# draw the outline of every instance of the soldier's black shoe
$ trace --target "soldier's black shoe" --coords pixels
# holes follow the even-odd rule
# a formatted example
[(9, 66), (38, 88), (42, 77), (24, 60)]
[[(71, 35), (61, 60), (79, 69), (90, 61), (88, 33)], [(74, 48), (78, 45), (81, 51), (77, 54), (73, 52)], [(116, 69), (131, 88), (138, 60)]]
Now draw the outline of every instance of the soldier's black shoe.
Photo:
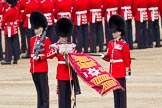
[(10, 65), (11, 63), (11, 61), (7, 61), (5, 60), (1, 62), (1, 65)]
[(13, 64), (17, 64), (17, 60), (15, 60), (14, 59)]
[(155, 45), (155, 47), (159, 47), (158, 48), (162, 46), (160, 45)]
[(22, 59), (26, 59), (30, 58), (30, 55), (26, 55), (22, 56)]

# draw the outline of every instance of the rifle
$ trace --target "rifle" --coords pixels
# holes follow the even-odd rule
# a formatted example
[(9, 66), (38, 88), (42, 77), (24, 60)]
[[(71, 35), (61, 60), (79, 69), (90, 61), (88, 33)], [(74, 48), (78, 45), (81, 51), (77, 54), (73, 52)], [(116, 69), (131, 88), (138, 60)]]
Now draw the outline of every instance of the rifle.
[(44, 45), (43, 42), (46, 36), (47, 32), (48, 26), (47, 26), (44, 31), (40, 39), (38, 44), (36, 44), (34, 50), (36, 51), (34, 55), (36, 57), (38, 57), (38, 54), (46, 49), (42, 48), (40, 48)]

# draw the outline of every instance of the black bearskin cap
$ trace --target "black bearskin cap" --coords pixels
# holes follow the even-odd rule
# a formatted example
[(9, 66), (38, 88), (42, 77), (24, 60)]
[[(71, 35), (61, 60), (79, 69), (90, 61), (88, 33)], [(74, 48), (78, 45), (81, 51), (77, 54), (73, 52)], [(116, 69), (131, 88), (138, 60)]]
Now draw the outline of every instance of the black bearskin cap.
[(121, 32), (121, 36), (124, 36), (125, 35), (126, 27), (125, 20), (119, 15), (114, 15), (110, 17), (109, 22), (109, 26), (111, 33), (113, 33), (117, 31)]
[(30, 18), (31, 27), (34, 29), (36, 29), (40, 27), (43, 27), (45, 31), (45, 27), (46, 28), (48, 23), (47, 22), (46, 18), (41, 12), (35, 11), (31, 13)]
[(58, 20), (55, 26), (56, 34), (58, 36), (66, 37), (70, 37), (72, 35), (74, 27), (73, 23), (70, 19), (66, 18), (62, 18)]
[(17, 4), (17, 0), (6, 0), (6, 1), (9, 5), (10, 3), (12, 7), (16, 6)]

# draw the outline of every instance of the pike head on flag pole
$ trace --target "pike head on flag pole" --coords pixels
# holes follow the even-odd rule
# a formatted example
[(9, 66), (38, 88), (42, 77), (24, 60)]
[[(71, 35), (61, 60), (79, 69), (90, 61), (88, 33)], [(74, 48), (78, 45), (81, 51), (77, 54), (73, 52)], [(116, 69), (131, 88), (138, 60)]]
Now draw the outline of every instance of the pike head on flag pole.
[(122, 89), (122, 88), (118, 82), (111, 74), (104, 70), (104, 68), (94, 59), (88, 54), (74, 53), (68, 53), (68, 60), (70, 64), (75, 71), (82, 80), (92, 88), (98, 92), (102, 96), (106, 94), (106, 93), (115, 89)]

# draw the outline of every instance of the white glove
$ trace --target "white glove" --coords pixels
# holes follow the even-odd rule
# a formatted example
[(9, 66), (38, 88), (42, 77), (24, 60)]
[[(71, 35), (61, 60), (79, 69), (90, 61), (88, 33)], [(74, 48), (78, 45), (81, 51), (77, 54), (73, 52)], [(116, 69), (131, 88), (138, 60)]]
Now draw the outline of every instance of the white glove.
[(39, 56), (34, 56), (33, 59), (36, 60), (36, 61), (41, 59), (41, 57)]
[(98, 54), (100, 55), (100, 59), (101, 57), (102, 59), (106, 56), (102, 53)]
[(126, 80), (130, 79), (131, 77), (131, 72), (127, 72), (127, 74), (125, 78), (126, 78)]

